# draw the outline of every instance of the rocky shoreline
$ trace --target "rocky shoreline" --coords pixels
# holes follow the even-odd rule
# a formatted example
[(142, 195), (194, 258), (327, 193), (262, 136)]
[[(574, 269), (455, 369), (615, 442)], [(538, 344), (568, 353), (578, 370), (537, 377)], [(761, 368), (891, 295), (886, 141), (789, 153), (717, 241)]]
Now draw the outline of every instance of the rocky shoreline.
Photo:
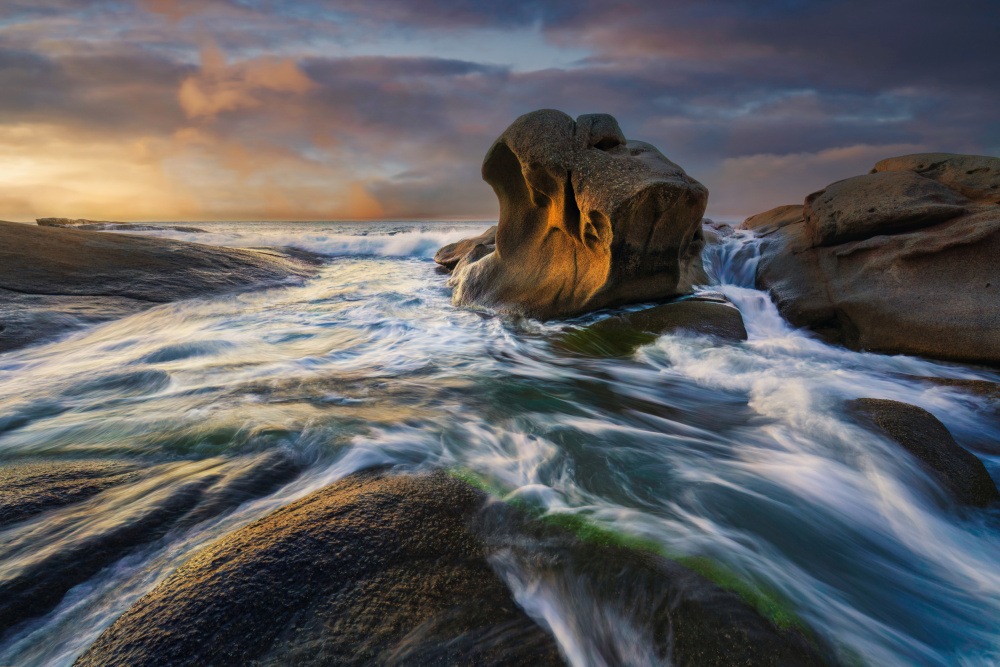
[(809, 327), (829, 341), (860, 350), (905, 354), (1000, 366), (1000, 265), (996, 261), (1000, 248), (1000, 158), (944, 154), (918, 154), (880, 161), (868, 174), (838, 182), (808, 196), (802, 206), (785, 206), (748, 218), (742, 226), (762, 237), (756, 286), (769, 291), (783, 316), (796, 326)]
[(0, 352), (55, 338), (77, 327), (135, 313), (160, 303), (276, 284), (289, 279), (303, 279), (314, 274), (319, 260), (305, 252), (225, 248), (158, 238), (106, 233), (96, 231), (0, 222)]
[[(745, 593), (675, 559), (584, 523), (558, 522), (486, 492), (460, 471), (374, 468), (356, 472), (233, 531), (195, 553), (113, 622), (77, 660), (76, 665), (273, 664), (420, 664), (553, 665), (567, 663), (566, 640), (530, 600), (532, 582), (583, 590), (599, 606), (614, 609), (651, 648), (651, 659), (683, 666), (832, 665), (847, 660), (790, 611), (778, 619)], [(544, 109), (516, 120), (490, 148), (481, 171), (500, 201), (500, 221), (484, 234), (443, 247), (434, 259), (448, 272), (455, 305), (541, 319), (567, 317), (628, 304), (656, 304), (568, 330), (552, 345), (566, 355), (629, 357), (637, 347), (673, 331), (709, 337), (713, 345), (739, 345), (749, 337), (739, 310), (724, 295), (693, 291), (709, 282), (701, 264), (703, 247), (732, 232), (703, 219), (709, 192), (648, 143), (627, 140), (613, 117), (601, 114), (572, 117)], [(850, 348), (1000, 365), (1000, 193), (1000, 158), (928, 154), (883, 160), (869, 174), (841, 181), (808, 196), (802, 206), (785, 206), (748, 218), (743, 226), (759, 238), (761, 257), (755, 278), (790, 322)], [(298, 477), (304, 464), (281, 451), (244, 456), (143, 465), (141, 461), (39, 461), (0, 464), (0, 528), (48, 511), (59, 513), (47, 527), (59, 549), (33, 552), (28, 542), (4, 545), (21, 563), (0, 581), (0, 633), (51, 611), (73, 587), (145, 545), (270, 493)], [(306, 279), (317, 271), (317, 259), (301, 252), (226, 248), (93, 230), (125, 223), (40, 218), (37, 226), (0, 222), (0, 353), (55, 337), (84, 323), (126, 315), (161, 303)], [(958, 444), (934, 414), (899, 401), (859, 397), (838, 408), (926, 471), (930, 493), (969, 512), (1000, 502), (1000, 493), (981, 460)], [(134, 513), (76, 539), (75, 526), (99, 516), (121, 493), (145, 497)], [(608, 665), (630, 660), (609, 637), (595, 643)], [(191, 480), (162, 492), (159, 485), (186, 466), (202, 466)], [(998, 386), (980, 380), (969, 389), (1000, 397)]]

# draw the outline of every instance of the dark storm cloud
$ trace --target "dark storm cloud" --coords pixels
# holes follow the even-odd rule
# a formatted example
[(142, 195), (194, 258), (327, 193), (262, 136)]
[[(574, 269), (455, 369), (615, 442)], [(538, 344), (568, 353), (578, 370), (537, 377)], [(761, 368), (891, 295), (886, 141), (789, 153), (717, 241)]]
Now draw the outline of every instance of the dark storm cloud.
[[(877, 160), (899, 151), (932, 150), (981, 153), (1000, 152), (1000, 88), (995, 82), (1000, 66), (1000, 3), (975, 0), (946, 3), (894, 0), (861, 2), (637, 0), (626, 5), (608, 2), (493, 2), (429, 0), (144, 0), (138, 3), (71, 0), (14, 1), (0, 20), (0, 129), (26, 148), (31, 124), (46, 124), (46, 133), (68, 132), (61, 147), (99, 135), (136, 148), (125, 158), (159, 166), (159, 175), (190, 200), (187, 208), (207, 216), (254, 215), (322, 216), (351, 215), (486, 217), (496, 214), (494, 195), (478, 179), (479, 162), (493, 139), (518, 115), (537, 108), (560, 108), (571, 114), (606, 112), (616, 114), (627, 136), (652, 142), (710, 187), (710, 209), (733, 215), (796, 199), (834, 179), (865, 171)], [(50, 168), (60, 160), (53, 147)]]

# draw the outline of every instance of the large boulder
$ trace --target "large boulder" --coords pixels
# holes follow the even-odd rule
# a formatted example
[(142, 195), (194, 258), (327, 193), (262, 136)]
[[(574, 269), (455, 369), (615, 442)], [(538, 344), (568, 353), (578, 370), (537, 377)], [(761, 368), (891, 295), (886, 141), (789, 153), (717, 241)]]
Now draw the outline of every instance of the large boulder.
[[(637, 652), (648, 651), (649, 662), (687, 666), (829, 665), (800, 630), (777, 627), (736, 595), (672, 560), (616, 545), (582, 541), (565, 529), (538, 520), (445, 473), (395, 474), (384, 470), (359, 472), (272, 513), (201, 550), (113, 623), (77, 661), (77, 666), (209, 664), (384, 665), (555, 665), (564, 662), (552, 635), (603, 664), (631, 664)], [(543, 629), (534, 620), (547, 624), (546, 587), (573, 604), (565, 626)], [(610, 628), (584, 615), (603, 611), (620, 620)], [(585, 632), (586, 650), (573, 642), (573, 627)], [(543, 592), (534, 604), (524, 598), (535, 586)], [(517, 602), (529, 602), (535, 617), (529, 617)]]
[(51, 338), (79, 325), (118, 317), (165, 302), (280, 282), (289, 278), (310, 276), (316, 271), (316, 259), (298, 251), (257, 250), (220, 247), (149, 237), (7, 222), (0, 222), (0, 352)]
[(871, 173), (837, 182), (807, 197), (803, 207), (788, 206), (751, 217), (742, 225), (761, 236), (761, 259), (757, 269), (757, 287), (768, 289), (783, 315), (795, 326), (809, 326), (832, 341), (857, 349), (995, 364), (1000, 361), (1000, 264), (995, 260), (1000, 254), (1000, 158), (941, 154), (922, 154), (884, 160)]
[(973, 454), (956, 443), (947, 428), (933, 414), (919, 407), (896, 401), (884, 399), (860, 398), (849, 403), (849, 408), (919, 460), (921, 464), (958, 503), (982, 507), (1000, 500), (1000, 492), (982, 462)]
[(543, 319), (573, 315), (613, 305), (689, 294), (693, 284), (708, 282), (700, 261), (704, 240), (701, 223), (708, 196), (707, 190), (648, 143), (626, 140), (614, 117), (605, 114), (583, 115), (576, 120), (557, 110), (540, 110), (519, 117), (490, 147), (482, 167), (483, 178), (492, 186), (501, 204), (495, 248), (458, 265), (449, 283), (454, 287), (453, 301), (460, 305), (475, 305)]
[(468, 521), (484, 500), (481, 492), (447, 475), (397, 476), (371, 472), (356, 474), (274, 512), (199, 552), (119, 618), (79, 659), (76, 665), (218, 665), (225, 664), (370, 665), (377, 664), (562, 665), (555, 641), (520, 610), (502, 581), (490, 570), (482, 541), (469, 530)]

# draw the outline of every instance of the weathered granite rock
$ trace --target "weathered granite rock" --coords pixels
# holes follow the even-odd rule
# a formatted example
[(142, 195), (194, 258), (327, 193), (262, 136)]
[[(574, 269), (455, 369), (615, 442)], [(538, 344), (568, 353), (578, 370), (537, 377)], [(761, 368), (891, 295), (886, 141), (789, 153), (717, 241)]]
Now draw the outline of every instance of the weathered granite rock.
[(660, 335), (681, 331), (711, 336), (734, 342), (747, 340), (747, 333), (739, 310), (725, 298), (692, 297), (687, 299), (642, 310), (609, 317), (584, 328), (571, 331), (558, 340), (557, 346), (562, 349), (594, 356), (623, 356), (633, 353), (638, 346), (652, 342)]
[(75, 664), (80, 665), (276, 664), (423, 664), (562, 665), (555, 642), (517, 607), (506, 588), (489, 567), (482, 542), (468, 530), (467, 521), (484, 500), (481, 492), (441, 473), (427, 478), (361, 472), (287, 506), (222, 539), (196, 555), (120, 617)]
[(720, 243), (724, 239), (732, 236), (735, 230), (730, 224), (721, 222), (716, 222), (707, 218), (702, 220), (703, 233), (705, 237), (706, 243)]
[(741, 225), (739, 229), (753, 230), (759, 236), (765, 236), (791, 224), (804, 222), (804, 207), (800, 205), (787, 205), (777, 207), (768, 211), (747, 218)]
[(572, 315), (619, 304), (670, 297), (689, 293), (693, 284), (708, 282), (700, 262), (704, 239), (700, 222), (707, 202), (707, 190), (647, 143), (626, 140), (614, 118), (605, 114), (585, 115), (575, 120), (556, 110), (540, 110), (518, 118), (495, 142), (484, 159), (482, 174), (498, 196), (501, 210), (496, 236), (496, 250), (457, 268), (448, 284), (454, 287), (453, 300), (458, 305), (476, 305), (543, 319)]
[(831, 246), (884, 234), (891, 234), (915, 230), (949, 220), (965, 213), (968, 200), (942, 184), (909, 171), (888, 171), (853, 177), (833, 184), (807, 196), (804, 210), (805, 224), (811, 246)]
[[(252, 457), (160, 464), (128, 477), (100, 476), (97, 469), (64, 470), (57, 462), (51, 470), (56, 479), (48, 479), (43, 467), (9, 468), (5, 476), (18, 478), (18, 496), (8, 510), (23, 521), (42, 509), (48, 510), (43, 522), (10, 526), (0, 544), (0, 558), (5, 566), (0, 574), (0, 634), (16, 624), (48, 612), (59, 603), (68, 591), (137, 548), (160, 538), (170, 530), (180, 530), (219, 515), (255, 497), (264, 496), (295, 477), (301, 468), (297, 462), (278, 451)], [(83, 488), (75, 490), (66, 487), (74, 476)], [(107, 521), (106, 508), (114, 508), (115, 522)]]
[(938, 153), (924, 153), (886, 159), (877, 163), (870, 173), (881, 173), (891, 171), (906, 171), (913, 172), (942, 184), (976, 203), (983, 204), (1000, 204), (1000, 168), (997, 157)]
[(168, 230), (192, 233), (203, 233), (204, 229), (189, 226), (173, 225), (157, 225), (146, 223), (131, 223), (111, 221), (98, 221), (83, 219), (53, 218), (41, 218), (36, 220), (36, 224), (40, 226), (61, 227), (68, 227), (78, 229), (97, 231), (153, 231)]
[(465, 239), (445, 246), (438, 250), (434, 257), (435, 262), (449, 269), (454, 269), (459, 262), (472, 252), (479, 254), (478, 259), (495, 250), (497, 226), (493, 225), (480, 236)]
[(807, 197), (804, 207), (783, 207), (750, 218), (742, 225), (761, 236), (761, 258), (757, 271), (757, 287), (769, 289), (780, 311), (794, 326), (808, 326), (833, 341), (858, 349), (994, 364), (1000, 363), (1000, 267), (1000, 210), (995, 193), (1000, 166), (999, 158), (938, 154), (899, 157), (877, 163), (875, 173), (841, 181)]
[(138, 465), (94, 459), (72, 461), (38, 460), (5, 462), (0, 467), (0, 529), (49, 510), (80, 502), (104, 490), (136, 479)]
[(972, 453), (958, 445), (945, 426), (927, 410), (905, 403), (883, 399), (862, 398), (849, 402), (849, 408), (875, 425), (878, 429), (921, 461), (922, 465), (934, 476), (957, 502), (980, 507), (1000, 500), (1000, 493), (982, 462)]
[[(554, 640), (519, 608), (501, 577), (540, 577), (555, 585), (583, 586), (602, 605), (634, 605), (632, 620), (642, 624), (659, 661), (680, 665), (824, 665), (818, 653), (800, 633), (775, 627), (737, 597), (673, 561), (619, 547), (584, 543), (565, 530), (540, 522), (443, 473), (400, 475), (371, 471), (358, 473), (279, 510), (222, 539), (196, 555), (119, 618), (76, 662), (80, 665), (253, 664), (425, 664), (542, 665), (563, 664)], [(606, 664), (624, 664), (629, 657), (601, 647)]]
[(300, 252), (282, 253), (278, 251), (225, 248), (155, 238), (0, 222), (0, 352), (47, 339), (86, 323), (109, 319), (146, 308), (158, 303), (247, 288), (259, 284), (273, 284), (291, 277), (304, 277), (314, 274), (316, 262)]

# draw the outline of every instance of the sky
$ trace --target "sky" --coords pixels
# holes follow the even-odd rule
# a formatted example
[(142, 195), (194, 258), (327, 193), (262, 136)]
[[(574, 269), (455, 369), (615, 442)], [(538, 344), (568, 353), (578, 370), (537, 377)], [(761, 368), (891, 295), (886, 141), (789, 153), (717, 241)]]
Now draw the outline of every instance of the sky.
[(538, 108), (615, 115), (627, 138), (648, 141), (710, 189), (708, 216), (732, 220), (794, 202), (836, 180), (867, 172), (881, 158), (926, 151), (1000, 155), (1000, 3), (996, 0), (717, 0), (636, 0), (626, 3), (591, 0), (336, 0), (0, 0), (0, 220), (64, 217), (109, 220), (185, 220), (497, 219), (497, 198), (480, 177), (480, 162), (495, 138), (519, 115)]

